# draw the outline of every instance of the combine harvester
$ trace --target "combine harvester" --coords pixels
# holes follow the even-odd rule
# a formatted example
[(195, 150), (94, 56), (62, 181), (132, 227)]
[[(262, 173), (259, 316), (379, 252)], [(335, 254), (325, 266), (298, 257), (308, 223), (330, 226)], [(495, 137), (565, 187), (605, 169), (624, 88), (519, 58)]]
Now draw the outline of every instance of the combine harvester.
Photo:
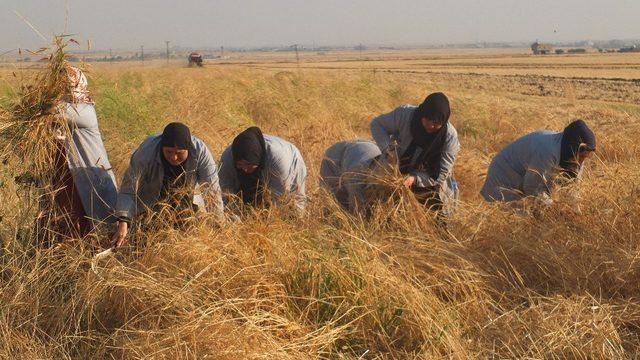
[(195, 66), (202, 67), (203, 65), (203, 57), (200, 53), (194, 52), (193, 52), (189, 54), (188, 59), (188, 66), (191, 67)]

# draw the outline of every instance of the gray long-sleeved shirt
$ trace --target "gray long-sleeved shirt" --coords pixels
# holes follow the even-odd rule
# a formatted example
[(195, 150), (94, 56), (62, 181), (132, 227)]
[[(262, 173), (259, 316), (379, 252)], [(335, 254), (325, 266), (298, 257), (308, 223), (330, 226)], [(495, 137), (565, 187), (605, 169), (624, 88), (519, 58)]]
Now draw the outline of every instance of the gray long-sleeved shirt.
[(77, 104), (65, 103), (61, 106), (61, 113), (66, 120), (69, 127), (71, 138), (66, 143), (66, 150), (67, 160), (72, 177), (87, 217), (96, 222), (105, 221), (111, 221), (117, 197), (116, 181), (102, 139), (94, 106), (90, 103), (81, 103)]
[[(164, 168), (160, 156), (162, 156), (160, 145), (162, 135), (156, 135), (146, 139), (132, 155), (129, 168), (125, 172), (119, 193), (116, 208), (117, 217), (131, 218), (152, 207), (158, 202), (162, 187), (164, 174)], [(224, 218), (223, 205), (215, 160), (204, 142), (192, 135), (192, 142), (194, 146), (194, 155), (197, 161), (196, 170), (196, 182), (201, 193), (194, 195), (193, 203), (203, 208), (206, 204), (220, 221)]]
[[(270, 135), (264, 135), (266, 149), (265, 160), (260, 176), (261, 180), (269, 189), (272, 203), (277, 205), (283, 196), (292, 196), (296, 206), (299, 210), (303, 210), (306, 205), (305, 185), (307, 174), (307, 169), (300, 151), (291, 143), (278, 137)], [(224, 193), (236, 194), (240, 193), (240, 184), (237, 176), (237, 172), (230, 145), (222, 154), (220, 162), (220, 185)], [(226, 203), (228, 197), (224, 197)]]
[(339, 142), (333, 145), (327, 149), (322, 160), (320, 168), (320, 175), (321, 185), (335, 196), (338, 202), (346, 209), (353, 213), (359, 210), (362, 210), (365, 202), (364, 189), (367, 180), (366, 177), (370, 168), (372, 161), (382, 153), (379, 148), (374, 142), (367, 140), (352, 140)]
[[(383, 153), (391, 143), (393, 137), (399, 142), (399, 155), (402, 155), (407, 149), (411, 143), (413, 138), (411, 134), (411, 121), (415, 110), (418, 106), (410, 105), (403, 105), (389, 113), (378, 116), (371, 121), (370, 128), (372, 136)], [(426, 171), (414, 171), (410, 173), (416, 177), (416, 181), (415, 186), (423, 188), (440, 187), (440, 194), (444, 201), (447, 197), (452, 198), (456, 197), (457, 195), (452, 187), (453, 177), (453, 170), (455, 161), (460, 148), (457, 132), (453, 125), (449, 122), (447, 129), (445, 145), (442, 151), (440, 174), (437, 179), (433, 179)], [(411, 160), (413, 166), (421, 156), (422, 149), (418, 148)]]
[(505, 146), (493, 159), (489, 167), (486, 179), (480, 194), (488, 201), (516, 201), (528, 196), (535, 196), (549, 194), (553, 186), (553, 182), (557, 175), (560, 158), (561, 144), (563, 133), (546, 130), (541, 130), (526, 135)]

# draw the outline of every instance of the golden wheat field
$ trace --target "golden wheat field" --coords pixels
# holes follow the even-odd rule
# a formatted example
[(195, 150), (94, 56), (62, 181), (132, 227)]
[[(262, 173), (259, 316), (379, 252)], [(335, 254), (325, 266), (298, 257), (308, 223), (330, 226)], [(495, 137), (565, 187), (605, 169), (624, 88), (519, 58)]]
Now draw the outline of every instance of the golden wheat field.
[[(176, 63), (94, 65), (88, 73), (105, 144), (119, 180), (127, 167), (130, 154), (146, 136), (160, 132), (166, 123), (177, 120), (187, 123), (209, 146), (217, 159), (239, 130), (254, 124), (299, 146), (308, 168), (309, 211), (299, 220), (274, 210), (254, 213), (242, 223), (230, 223), (219, 229), (204, 223), (187, 230), (163, 230), (134, 234), (137, 244), (90, 269), (96, 243), (108, 233), (48, 250), (33, 249), (31, 232), (37, 207), (36, 191), (13, 181), (24, 169), (21, 151), (4, 142), (0, 179), (1, 252), (0, 293), (0, 358), (45, 359), (204, 359), (470, 359), (612, 359), (637, 358), (640, 343), (640, 54), (594, 54), (558, 57), (536, 57), (510, 53), (409, 53), (351, 55), (351, 60), (303, 56), (299, 65), (289, 58), (250, 56), (224, 62), (208, 62), (203, 69)], [(462, 203), (447, 232), (436, 229), (430, 215), (414, 208), (382, 206), (370, 221), (349, 216), (318, 188), (318, 169), (324, 149), (341, 139), (369, 138), (368, 125), (372, 117), (406, 103), (419, 103), (429, 92), (444, 91), (452, 101), (452, 122), (459, 131), (462, 147), (454, 172), (461, 189)], [(553, 207), (536, 219), (481, 201), (479, 192), (491, 157), (511, 140), (536, 129), (561, 129), (574, 118), (581, 118), (594, 128), (598, 139), (598, 153), (589, 163), (579, 185), (580, 203), (568, 202), (560, 190)], [(24, 67), (0, 69), (2, 104), (6, 106), (33, 71)]]

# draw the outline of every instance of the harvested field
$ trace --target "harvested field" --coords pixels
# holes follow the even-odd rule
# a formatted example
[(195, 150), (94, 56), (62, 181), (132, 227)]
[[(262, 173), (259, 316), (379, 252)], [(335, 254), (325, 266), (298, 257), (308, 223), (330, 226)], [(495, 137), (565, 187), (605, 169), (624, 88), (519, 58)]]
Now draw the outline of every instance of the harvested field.
[[(507, 53), (499, 53), (487, 51), (460, 50), (446, 54), (435, 52), (418, 53), (410, 52), (380, 53), (366, 53), (361, 54), (348, 52), (322, 55), (310, 54), (302, 57), (300, 67), (306, 69), (367, 70), (398, 72), (404, 71), (430, 73), (440, 73), (502, 75), (527, 75), (553, 77), (616, 79), (636, 80), (640, 78), (640, 53), (609, 53), (605, 54), (593, 53), (574, 55), (532, 55), (524, 48)], [(240, 57), (230, 63), (240, 63), (256, 67), (283, 68), (295, 68), (295, 58), (291, 54), (250, 60)]]

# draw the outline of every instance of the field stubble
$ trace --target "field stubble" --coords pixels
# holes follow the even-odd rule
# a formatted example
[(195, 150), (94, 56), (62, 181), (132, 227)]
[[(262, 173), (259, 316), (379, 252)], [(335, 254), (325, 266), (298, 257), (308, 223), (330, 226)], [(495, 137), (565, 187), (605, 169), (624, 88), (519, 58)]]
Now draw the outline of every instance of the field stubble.
[[(562, 80), (546, 79), (554, 86), (571, 90), (550, 95), (531, 93), (528, 84), (515, 78), (472, 75), (258, 69), (233, 64), (197, 69), (96, 67), (90, 76), (105, 142), (118, 178), (124, 173), (131, 152), (145, 136), (160, 131), (164, 124), (176, 119), (188, 123), (218, 157), (237, 131), (251, 124), (290, 140), (300, 147), (309, 168), (310, 211), (296, 221), (274, 211), (254, 213), (243, 223), (232, 223), (220, 229), (199, 225), (187, 231), (163, 230), (141, 234), (138, 245), (100, 264), (98, 275), (89, 270), (94, 248), (85, 244), (74, 244), (46, 251), (32, 251), (28, 242), (34, 209), (27, 203), (34, 196), (12, 181), (20, 167), (15, 155), (2, 170), (0, 234), (3, 244), (0, 302), (0, 356), (30, 358), (242, 358), (561, 358), (633, 358), (640, 348), (640, 272), (638, 235), (640, 220), (640, 144), (640, 108), (623, 87), (615, 100), (587, 80), (568, 85)], [(368, 136), (368, 120), (403, 103), (417, 103), (431, 91), (445, 91), (452, 101), (452, 122), (458, 129), (463, 147), (455, 169), (462, 191), (462, 204), (447, 234), (435, 229), (428, 216), (410, 207), (381, 207), (371, 222), (344, 215), (317, 186), (318, 167), (324, 150), (338, 140)], [(484, 204), (477, 194), (492, 155), (508, 142), (529, 131), (544, 128), (559, 129), (578, 116), (594, 127), (599, 141), (598, 154), (589, 165), (581, 184), (579, 208), (558, 192), (556, 205), (539, 219), (523, 217), (508, 210)], [(7, 71), (5, 89), (16, 82)]]

